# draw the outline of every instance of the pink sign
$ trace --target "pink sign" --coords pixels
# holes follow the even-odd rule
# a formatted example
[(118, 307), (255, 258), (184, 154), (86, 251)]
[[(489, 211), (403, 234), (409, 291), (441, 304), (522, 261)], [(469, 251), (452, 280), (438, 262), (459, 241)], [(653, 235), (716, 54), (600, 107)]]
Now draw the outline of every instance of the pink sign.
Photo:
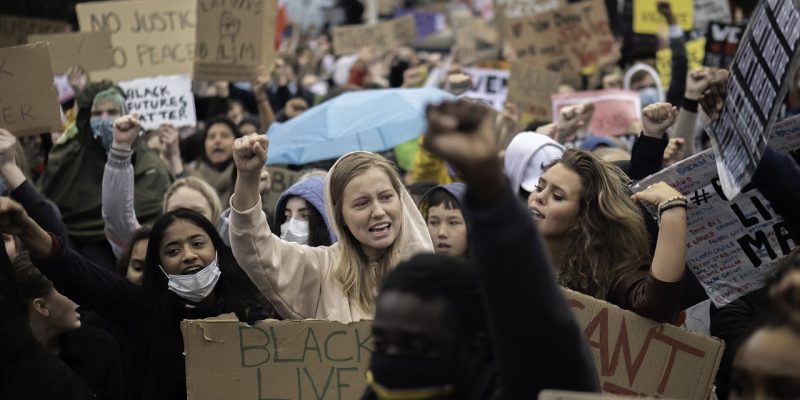
[(597, 91), (583, 91), (564, 94), (552, 94), (552, 103), (553, 121), (558, 122), (560, 108), (568, 106), (588, 102), (594, 104), (595, 108), (589, 127), (591, 135), (617, 136), (627, 133), (634, 133), (639, 129), (641, 116), (640, 98), (638, 92), (621, 90), (601, 90)]

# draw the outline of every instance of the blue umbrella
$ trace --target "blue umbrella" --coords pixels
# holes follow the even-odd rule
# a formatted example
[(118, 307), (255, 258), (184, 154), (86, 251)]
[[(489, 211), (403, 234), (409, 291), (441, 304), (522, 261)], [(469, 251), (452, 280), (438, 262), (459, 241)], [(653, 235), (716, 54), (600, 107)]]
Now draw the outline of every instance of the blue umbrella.
[(388, 89), (348, 92), (310, 109), (286, 123), (273, 123), (267, 133), (270, 142), (268, 164), (304, 164), (316, 161), (336, 158), (351, 151), (364, 150), (377, 152), (386, 150), (415, 138), (422, 134), (426, 127), (425, 107), (429, 104), (456, 99), (452, 95), (439, 89), (423, 88), (419, 89)]

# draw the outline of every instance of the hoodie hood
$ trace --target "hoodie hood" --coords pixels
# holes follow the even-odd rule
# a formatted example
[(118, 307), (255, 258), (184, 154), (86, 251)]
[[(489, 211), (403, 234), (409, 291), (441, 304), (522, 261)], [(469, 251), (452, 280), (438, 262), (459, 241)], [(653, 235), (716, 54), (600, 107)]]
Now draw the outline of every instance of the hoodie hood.
[(560, 158), (564, 151), (564, 147), (552, 139), (542, 134), (529, 131), (516, 135), (509, 145), (506, 151), (504, 160), (505, 172), (511, 183), (512, 190), (516, 195), (524, 182), (529, 181), (533, 179), (537, 180), (542, 173), (542, 167), (555, 159)]
[(281, 194), (277, 202), (273, 218), (274, 226), (279, 226), (278, 223), (279, 216), (284, 215), (286, 205), (289, 199), (294, 196), (298, 196), (304, 199), (316, 209), (322, 217), (325, 223), (332, 243), (337, 242), (337, 237), (330, 220), (325, 205), (324, 193), (325, 187), (325, 178), (318, 176), (312, 176), (297, 182)]
[[(399, 253), (398, 261), (404, 261), (419, 253), (434, 253), (433, 245), (428, 232), (427, 225), (422, 217), (411, 196), (403, 185), (401, 186), (399, 195), (403, 211), (401, 231), (396, 240), (399, 241), (399, 246), (394, 246), (395, 252)], [(345, 227), (339, 226), (335, 217), (334, 206), (332, 202), (331, 187), (331, 175), (340, 165), (341, 160), (358, 153), (368, 153), (370, 152), (358, 151), (345, 154), (338, 159), (328, 173), (325, 179), (325, 195), (324, 200), (327, 213), (330, 217), (330, 222), (337, 237), (343, 237)], [(343, 247), (347, 243), (343, 241), (337, 243)]]
[(419, 208), (424, 220), (427, 220), (427, 213), (429, 208), (428, 201), (433, 194), (438, 191), (444, 190), (454, 197), (457, 204), (460, 209), (463, 209), (463, 205), (466, 192), (466, 185), (463, 183), (452, 183), (445, 185), (440, 185), (432, 188), (426, 192), (420, 201)]

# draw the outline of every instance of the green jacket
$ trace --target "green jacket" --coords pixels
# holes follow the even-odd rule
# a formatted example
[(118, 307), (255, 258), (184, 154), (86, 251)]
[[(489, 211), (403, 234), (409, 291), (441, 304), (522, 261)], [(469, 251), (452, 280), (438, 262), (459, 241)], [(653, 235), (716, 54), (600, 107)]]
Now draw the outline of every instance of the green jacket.
[[(92, 101), (96, 93), (112, 86), (112, 82), (105, 81), (89, 85), (78, 99), (79, 110), (75, 123), (71, 125), (50, 151), (48, 163), (39, 183), (41, 191), (59, 207), (71, 238), (80, 243), (92, 243), (106, 240), (104, 232), (104, 223), (101, 212), (102, 181), (107, 155), (106, 151), (92, 136), (89, 122)], [(147, 147), (145, 141), (139, 138), (133, 144), (134, 186), (136, 214), (141, 224), (151, 223), (161, 214), (163, 196), (173, 179), (168, 171), (155, 152)]]

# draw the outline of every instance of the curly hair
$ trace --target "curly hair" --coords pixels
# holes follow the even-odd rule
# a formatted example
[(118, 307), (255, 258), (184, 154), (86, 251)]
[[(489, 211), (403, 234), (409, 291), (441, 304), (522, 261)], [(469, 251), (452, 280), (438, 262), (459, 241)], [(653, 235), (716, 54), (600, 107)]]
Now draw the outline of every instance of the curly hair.
[(571, 149), (565, 152), (561, 158), (549, 164), (546, 170), (556, 164), (560, 164), (579, 175), (581, 184), (580, 209), (577, 222), (567, 250), (558, 278), (559, 284), (569, 288), (601, 299), (606, 298), (613, 282), (625, 274), (638, 269), (649, 257), (649, 238), (642, 215), (630, 196), (628, 187), (629, 179), (622, 170), (610, 163), (601, 160), (588, 152)]

